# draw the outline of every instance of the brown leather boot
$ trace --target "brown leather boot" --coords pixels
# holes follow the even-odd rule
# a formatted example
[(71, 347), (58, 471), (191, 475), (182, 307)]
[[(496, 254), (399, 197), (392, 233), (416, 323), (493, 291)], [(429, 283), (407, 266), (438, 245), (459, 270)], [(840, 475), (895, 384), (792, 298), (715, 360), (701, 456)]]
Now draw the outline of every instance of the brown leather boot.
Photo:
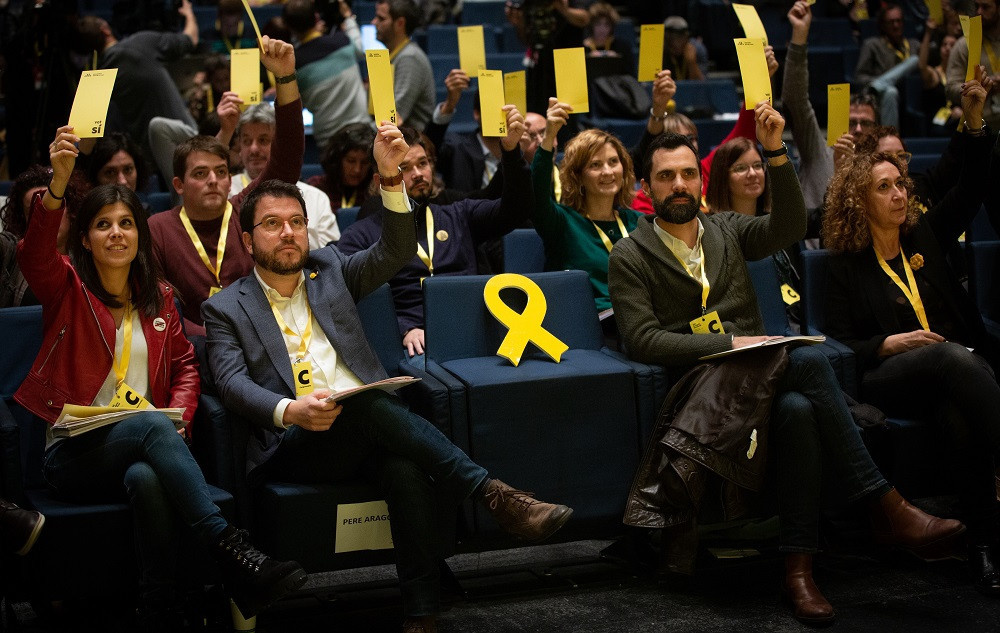
[(3, 545), (4, 549), (23, 556), (29, 552), (37, 539), (45, 521), (45, 516), (36, 511), (26, 510), (9, 501), (0, 498), (0, 541)]
[(953, 553), (954, 538), (965, 532), (966, 527), (959, 521), (952, 519), (943, 519), (929, 515), (907, 502), (893, 487), (888, 493), (869, 503), (870, 516), (872, 523), (873, 538), (877, 543), (903, 547), (923, 559), (929, 561), (942, 560), (950, 557)]
[(484, 487), (481, 500), (501, 527), (508, 533), (529, 541), (540, 541), (549, 537), (565, 524), (573, 510), (564, 505), (552, 504), (539, 501), (533, 498), (532, 493), (517, 490), (496, 479), (491, 479)]
[(814, 582), (812, 574), (812, 567), (813, 555), (804, 553), (786, 554), (785, 561), (785, 568), (786, 572), (783, 588), (784, 595), (792, 604), (794, 617), (801, 622), (808, 625), (818, 626), (830, 624), (835, 620), (836, 615), (832, 606), (824, 597)]

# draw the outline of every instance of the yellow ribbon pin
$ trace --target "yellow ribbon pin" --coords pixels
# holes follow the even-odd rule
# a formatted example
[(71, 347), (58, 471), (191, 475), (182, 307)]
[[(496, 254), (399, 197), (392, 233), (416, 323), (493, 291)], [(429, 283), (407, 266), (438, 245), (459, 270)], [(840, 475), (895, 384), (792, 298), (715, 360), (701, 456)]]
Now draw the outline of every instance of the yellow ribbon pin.
[[(484, 290), (484, 300), (492, 315), (509, 329), (496, 354), (511, 361), (514, 366), (518, 366), (527, 343), (532, 342), (556, 362), (560, 362), (562, 355), (569, 347), (541, 326), (547, 309), (547, 304), (544, 294), (537, 284), (523, 275), (507, 273), (493, 276), (487, 283)], [(526, 293), (527, 301), (524, 311), (520, 315), (500, 299), (500, 291), (507, 288), (518, 288)]]

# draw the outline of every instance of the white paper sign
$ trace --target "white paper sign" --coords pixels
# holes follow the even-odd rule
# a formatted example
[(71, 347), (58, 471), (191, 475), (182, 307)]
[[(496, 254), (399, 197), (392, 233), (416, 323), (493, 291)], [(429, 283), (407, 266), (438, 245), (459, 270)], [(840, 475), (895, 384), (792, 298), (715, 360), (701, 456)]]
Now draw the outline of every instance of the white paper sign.
[(335, 553), (366, 550), (393, 549), (393, 543), (391, 534), (388, 507), (384, 500), (338, 505)]

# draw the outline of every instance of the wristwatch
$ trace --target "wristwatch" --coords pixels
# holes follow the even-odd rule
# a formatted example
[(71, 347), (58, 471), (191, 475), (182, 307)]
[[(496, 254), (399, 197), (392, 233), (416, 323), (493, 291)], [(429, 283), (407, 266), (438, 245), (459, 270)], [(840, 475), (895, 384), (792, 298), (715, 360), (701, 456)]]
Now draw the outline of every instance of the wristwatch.
[(781, 147), (775, 150), (763, 150), (762, 153), (763, 157), (768, 158), (775, 158), (787, 154), (787, 147), (783, 141)]
[(295, 80), (297, 76), (295, 72), (288, 75), (275, 78), (275, 84), (285, 84), (290, 83)]
[(389, 177), (379, 173), (380, 179), (380, 186), (385, 187), (395, 186), (400, 184), (403, 179), (403, 174), (401, 168), (398, 173), (393, 176)]

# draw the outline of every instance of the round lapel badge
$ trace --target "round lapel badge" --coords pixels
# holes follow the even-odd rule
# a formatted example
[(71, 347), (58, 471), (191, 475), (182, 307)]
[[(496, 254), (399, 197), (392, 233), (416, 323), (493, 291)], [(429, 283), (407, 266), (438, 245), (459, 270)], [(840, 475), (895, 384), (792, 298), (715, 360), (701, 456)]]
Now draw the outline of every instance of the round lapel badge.
[(166, 323), (164, 319), (157, 317), (153, 322), (153, 326), (156, 331), (161, 332), (166, 329)]
[(448, 240), (449, 236), (448, 232), (444, 230), (440, 230), (436, 232), (436, 239), (439, 241), (443, 241), (441, 242)]

